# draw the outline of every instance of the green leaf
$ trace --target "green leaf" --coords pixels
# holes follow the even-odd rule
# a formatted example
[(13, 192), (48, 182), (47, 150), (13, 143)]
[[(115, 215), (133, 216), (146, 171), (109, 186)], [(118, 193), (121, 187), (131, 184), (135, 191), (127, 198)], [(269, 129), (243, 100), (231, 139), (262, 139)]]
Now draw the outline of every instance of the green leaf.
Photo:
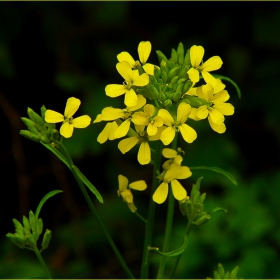
[(44, 203), (51, 197), (58, 193), (64, 192), (60, 190), (55, 190), (53, 191), (52, 191), (45, 195), (40, 202), (36, 210), (35, 215), (37, 219), (38, 219), (40, 211)]
[(169, 257), (172, 257), (182, 254), (186, 248), (188, 244), (188, 236), (186, 235), (185, 234), (183, 244), (177, 249), (170, 252), (165, 253), (158, 250), (160, 249), (156, 248), (153, 248), (158, 254)]
[(213, 171), (224, 175), (225, 176), (234, 184), (237, 185), (237, 182), (233, 175), (230, 173), (229, 172), (217, 167), (197, 166), (199, 167), (189, 167), (191, 171), (192, 170), (196, 170), (201, 169)]
[(72, 168), (72, 169), (76, 174), (79, 178), (89, 189), (97, 198), (101, 203), (103, 203), (103, 199), (101, 195), (93, 185), (83, 174), (78, 168), (79, 167), (77, 167), (73, 165)]
[(241, 98), (241, 91), (237, 84), (232, 80), (229, 78), (225, 76), (219, 75), (214, 75), (216, 74), (212, 75), (216, 78), (230, 82), (235, 88), (237, 92), (239, 98)]
[(209, 215), (215, 213), (213, 212), (222, 211), (226, 213), (227, 211), (227, 209), (222, 208), (218, 207), (215, 207), (213, 210), (208, 213)]

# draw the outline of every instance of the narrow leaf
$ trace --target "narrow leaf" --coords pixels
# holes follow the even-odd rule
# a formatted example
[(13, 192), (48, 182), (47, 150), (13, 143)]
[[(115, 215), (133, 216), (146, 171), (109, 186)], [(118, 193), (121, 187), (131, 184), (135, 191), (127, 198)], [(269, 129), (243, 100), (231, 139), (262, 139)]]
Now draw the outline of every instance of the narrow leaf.
[(235, 88), (237, 92), (239, 98), (241, 98), (241, 91), (237, 84), (232, 80), (229, 78), (225, 76), (219, 75), (214, 75), (216, 74), (212, 75), (216, 78), (230, 82)]
[(233, 175), (230, 173), (229, 172), (217, 167), (197, 166), (199, 167), (189, 167), (191, 171), (192, 170), (196, 170), (200, 169), (213, 171), (218, 173), (222, 174), (228, 178), (233, 184), (237, 185), (237, 182)]
[(208, 213), (210, 215), (215, 212), (220, 211), (222, 211), (226, 213), (227, 211), (227, 209), (224, 209), (219, 207), (215, 207), (213, 210)]
[(56, 194), (63, 192), (64, 191), (59, 190), (55, 190), (53, 191), (52, 191), (45, 195), (40, 202), (36, 210), (35, 215), (37, 219), (38, 219), (40, 211), (43, 205), (48, 199)]
[(93, 185), (83, 174), (78, 168), (79, 167), (73, 166), (72, 165), (72, 169), (76, 174), (79, 178), (89, 189), (97, 198), (101, 203), (103, 203), (103, 199), (101, 195)]

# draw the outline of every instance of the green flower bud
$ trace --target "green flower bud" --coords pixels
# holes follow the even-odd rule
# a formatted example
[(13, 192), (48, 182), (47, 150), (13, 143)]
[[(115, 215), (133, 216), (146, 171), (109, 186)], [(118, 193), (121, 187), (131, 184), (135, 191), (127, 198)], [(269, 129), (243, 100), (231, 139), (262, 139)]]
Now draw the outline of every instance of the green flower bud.
[(34, 236), (32, 234), (28, 234), (30, 235), (27, 235), (25, 239), (26, 241), (26, 246), (27, 244), (30, 248), (35, 249), (37, 246)]
[(159, 50), (156, 51), (156, 52), (158, 56), (158, 58), (160, 62), (160, 64), (163, 59), (166, 63), (168, 60), (164, 54)]
[(198, 225), (202, 225), (209, 221), (210, 217), (210, 215), (205, 213), (204, 215), (203, 215), (194, 222), (193, 223), (193, 224)]
[(231, 271), (229, 279), (230, 278), (231, 279), (235, 279), (238, 271), (239, 269), (239, 267), (237, 266)]
[(171, 81), (172, 78), (177, 75), (178, 69), (181, 67), (175, 67), (169, 71), (168, 75), (168, 79), (166, 80)]
[(50, 144), (51, 142), (51, 141), (47, 136), (43, 135), (40, 137), (40, 139), (41, 141), (46, 144)]
[(176, 92), (178, 92), (182, 93), (182, 90), (184, 86), (184, 84), (180, 83), (182, 84), (178, 84), (177, 82)]
[(163, 91), (161, 91), (160, 93), (159, 91), (158, 99), (162, 102), (164, 102), (166, 99), (166, 97)]
[(41, 218), (39, 218), (36, 223), (36, 231), (39, 236), (42, 232), (43, 230), (43, 222)]
[(178, 58), (178, 62), (181, 66), (183, 64), (184, 60), (184, 47), (182, 43), (180, 42), (178, 46), (177, 52)]
[(221, 278), (218, 272), (216, 271), (214, 271), (214, 279), (221, 279)]
[[(177, 81), (178, 86), (180, 84), (182, 84), (184, 87), (184, 83), (186, 80), (186, 78), (181, 78)], [(180, 77), (180, 75), (178, 76)], [(183, 90), (183, 87), (182, 88)]]
[(34, 127), (35, 125), (34, 121), (30, 120), (29, 118), (21, 117), (21, 119), (25, 125), (29, 128), (30, 127)]
[(41, 133), (45, 131), (45, 129), (44, 125), (42, 126), (38, 124), (35, 124), (35, 127), (39, 133)]
[(41, 114), (41, 116), (44, 121), (45, 119), (45, 114), (46, 110), (47, 110), (45, 106), (44, 105), (40, 108)]
[(42, 250), (46, 249), (48, 246), (51, 239), (51, 231), (47, 229), (46, 229), (45, 233), (43, 237), (43, 240), (41, 246), (42, 246)]
[(20, 248), (23, 249), (25, 248), (25, 238), (22, 236), (16, 233), (14, 234), (9, 233), (5, 235), (7, 236), (6, 237), (16, 245)]
[(51, 138), (55, 140), (59, 140), (60, 139), (60, 135), (57, 129), (52, 129), (51, 136)]
[(200, 202), (203, 203), (206, 197), (206, 193), (203, 193), (200, 197)]
[(167, 72), (164, 70), (162, 70), (161, 73), (161, 78), (163, 82), (163, 84), (166, 84), (167, 80)]
[(170, 84), (175, 85), (179, 79), (179, 76), (175, 76), (171, 79)]
[(45, 122), (44, 121), (41, 116), (40, 116), (30, 108), (29, 109), (28, 107), (27, 112), (31, 120), (40, 125), (44, 125)]
[(172, 100), (176, 102), (177, 101), (181, 98), (181, 93), (179, 90), (177, 93), (176, 91), (173, 95)]
[(154, 99), (157, 99), (159, 95), (159, 93), (157, 89), (154, 85), (150, 85), (148, 88), (149, 91), (151, 95)]
[(28, 229), (30, 231), (31, 228), (28, 220), (24, 215), (23, 217), (23, 224), (24, 228)]
[(172, 105), (172, 101), (169, 99), (168, 99), (164, 101), (164, 106), (166, 107), (170, 107)]
[(178, 63), (178, 56), (176, 51), (174, 50), (176, 49), (172, 49), (171, 54), (171, 61), (175, 63)]
[(40, 136), (37, 135), (27, 130), (20, 130), (20, 135), (21, 135), (26, 138), (33, 141), (38, 142), (40, 141)]
[(19, 221), (15, 219), (11, 220), (13, 221), (15, 228), (16, 232), (21, 235), (23, 236), (23, 227)]
[(183, 99), (187, 99), (189, 102), (191, 106), (191, 107), (195, 107), (197, 108), (203, 105), (204, 105), (202, 101), (199, 97), (187, 95), (186, 96), (185, 94)]
[(160, 68), (156, 67), (154, 67), (154, 76), (151, 77), (154, 77), (156, 80), (160, 78), (161, 73)]
[(192, 82), (193, 81), (189, 80), (184, 84), (183, 93), (187, 93), (192, 86)]
[[(190, 66), (191, 65), (190, 56), (190, 49), (188, 49), (185, 55), (184, 62), (184, 64), (188, 66), (189, 65)], [(188, 68), (187, 70), (189, 70)]]
[(32, 232), (36, 232), (36, 218), (33, 212), (30, 210), (29, 215), (29, 222)]
[(222, 264), (220, 262), (218, 265), (218, 270), (217, 271), (219, 275), (221, 278), (222, 280), (224, 277), (225, 272)]

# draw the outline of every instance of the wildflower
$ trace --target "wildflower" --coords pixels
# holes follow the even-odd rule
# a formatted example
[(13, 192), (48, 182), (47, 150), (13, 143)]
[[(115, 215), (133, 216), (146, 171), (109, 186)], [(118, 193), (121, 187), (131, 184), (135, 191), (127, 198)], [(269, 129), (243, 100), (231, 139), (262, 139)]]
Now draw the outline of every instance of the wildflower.
[[(124, 176), (120, 174), (118, 177), (119, 185), (118, 196), (122, 196), (123, 199), (127, 204), (130, 209), (133, 213), (136, 212), (137, 208), (135, 206), (133, 202), (133, 197), (132, 193), (130, 189), (132, 189), (142, 191), (146, 189), (148, 187), (147, 186), (144, 180), (140, 180), (132, 183), (128, 185), (128, 179)], [(129, 189), (128, 187), (129, 185)]]
[(112, 140), (116, 139), (115, 134), (115, 132), (118, 127), (117, 123), (115, 121), (107, 123), (101, 133), (98, 135), (97, 140), (100, 144), (101, 144), (105, 143), (108, 139), (111, 140)]
[(133, 115), (132, 120), (133, 123), (137, 125), (143, 125), (148, 126), (147, 129), (147, 131), (148, 135), (152, 136), (156, 134), (158, 130), (158, 127), (160, 127), (163, 125), (163, 121), (161, 117), (159, 116), (154, 116), (155, 112), (155, 108), (154, 106), (150, 104), (146, 104), (143, 109), (145, 111), (143, 112), (137, 112)]
[(123, 61), (118, 63), (117, 63), (116, 67), (121, 76), (124, 78), (125, 82), (121, 85), (113, 84), (107, 85), (105, 89), (106, 93), (107, 96), (112, 97), (117, 97), (121, 95), (125, 94), (125, 98), (124, 102), (126, 106), (134, 106), (138, 103), (138, 99), (137, 95), (132, 87), (133, 86), (144, 86), (148, 84), (149, 82), (149, 78), (148, 74), (144, 73), (139, 76), (139, 74), (138, 70), (132, 70), (130, 65), (127, 61)]
[(169, 159), (168, 160), (164, 162), (162, 166), (165, 170), (169, 169), (169, 168), (172, 163), (176, 163), (177, 165), (181, 165), (183, 159), (181, 155), (182, 154), (184, 154), (184, 150), (183, 152), (181, 148), (176, 149), (178, 150), (177, 151), (169, 148), (165, 148), (162, 150), (162, 154), (165, 158)]
[(179, 130), (181, 133), (185, 141), (189, 143), (192, 143), (197, 137), (196, 131), (185, 123), (188, 118), (188, 117), (191, 112), (191, 106), (188, 104), (182, 102), (178, 107), (177, 112), (177, 118), (175, 121), (169, 112), (165, 109), (160, 109), (158, 113), (159, 116), (163, 119), (163, 123), (168, 126), (162, 133), (160, 137), (160, 140), (166, 145), (170, 144), (174, 138), (175, 137), (175, 133)]
[(204, 53), (204, 48), (201, 46), (197, 46), (195, 45), (190, 48), (190, 57), (192, 68), (189, 69), (187, 73), (188, 73), (190, 79), (193, 83), (197, 83), (199, 80), (199, 72), (201, 73), (203, 77), (206, 82), (211, 84), (215, 83), (215, 78), (208, 72), (212, 71), (217, 70), (221, 68), (223, 62), (219, 56), (214, 56), (209, 59), (204, 63), (201, 64)]
[(51, 110), (46, 110), (45, 115), (45, 121), (49, 123), (54, 123), (63, 122), (63, 123), (60, 129), (60, 134), (66, 138), (68, 138), (72, 136), (74, 127), (77, 128), (83, 128), (87, 127), (90, 123), (91, 122), (91, 118), (87, 115), (85, 115), (78, 117), (74, 119), (72, 117), (78, 109), (81, 103), (79, 99), (73, 97), (69, 98), (68, 98), (65, 109), (64, 114), (64, 116), (61, 114), (55, 111)]
[(154, 74), (154, 65), (147, 63), (146, 62), (150, 54), (151, 50), (151, 43), (148, 41), (143, 41), (139, 43), (138, 49), (139, 59), (141, 63), (140, 65), (139, 61), (135, 61), (132, 57), (128, 52), (121, 52), (119, 55), (118, 53), (117, 59), (120, 61), (118, 62), (126, 61), (130, 64), (131, 68), (135, 69), (142, 64), (142, 66), (147, 74), (152, 75)]
[(158, 187), (153, 195), (153, 199), (156, 203), (161, 204), (166, 200), (168, 193), (169, 183), (171, 184), (171, 188), (175, 199), (179, 200), (183, 200), (187, 196), (187, 192), (186, 191), (177, 179), (185, 179), (191, 176), (192, 174), (189, 168), (185, 166), (180, 166), (176, 163), (172, 163), (168, 169), (164, 174), (163, 177), (162, 181), (163, 181)]

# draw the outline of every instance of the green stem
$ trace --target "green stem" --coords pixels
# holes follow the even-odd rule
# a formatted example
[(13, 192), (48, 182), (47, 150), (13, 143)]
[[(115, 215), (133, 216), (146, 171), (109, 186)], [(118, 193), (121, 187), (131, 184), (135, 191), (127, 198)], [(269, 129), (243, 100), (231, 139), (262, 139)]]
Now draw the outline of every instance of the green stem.
[(148, 212), (148, 216), (146, 225), (145, 236), (143, 254), (142, 264), (141, 271), (141, 279), (148, 279), (149, 262), (150, 252), (149, 247), (151, 247), (153, 231), (154, 219), (156, 203), (153, 201), (152, 196), (158, 186), (159, 182), (157, 178), (161, 165), (162, 145), (162, 141), (157, 141), (157, 144), (155, 152), (154, 164), (153, 175), (153, 179), (150, 199)]
[(90, 209), (94, 214), (98, 222), (105, 234), (106, 238), (120, 263), (125, 272), (130, 279), (135, 279), (133, 275), (127, 266), (119, 251), (110, 235), (105, 226), (102, 220), (94, 206), (89, 196), (83, 183), (77, 175), (72, 166), (74, 166), (73, 162), (70, 156), (64, 146), (60, 143), (59, 146), (62, 150), (63, 155), (65, 156), (70, 166), (70, 170), (71, 170), (85, 198)]
[(37, 247), (32, 250), (35, 252), (35, 253), (42, 267), (44, 268), (46, 275), (48, 279), (52, 279), (52, 278), (44, 261), (41, 255), (41, 254), (37, 248)]

